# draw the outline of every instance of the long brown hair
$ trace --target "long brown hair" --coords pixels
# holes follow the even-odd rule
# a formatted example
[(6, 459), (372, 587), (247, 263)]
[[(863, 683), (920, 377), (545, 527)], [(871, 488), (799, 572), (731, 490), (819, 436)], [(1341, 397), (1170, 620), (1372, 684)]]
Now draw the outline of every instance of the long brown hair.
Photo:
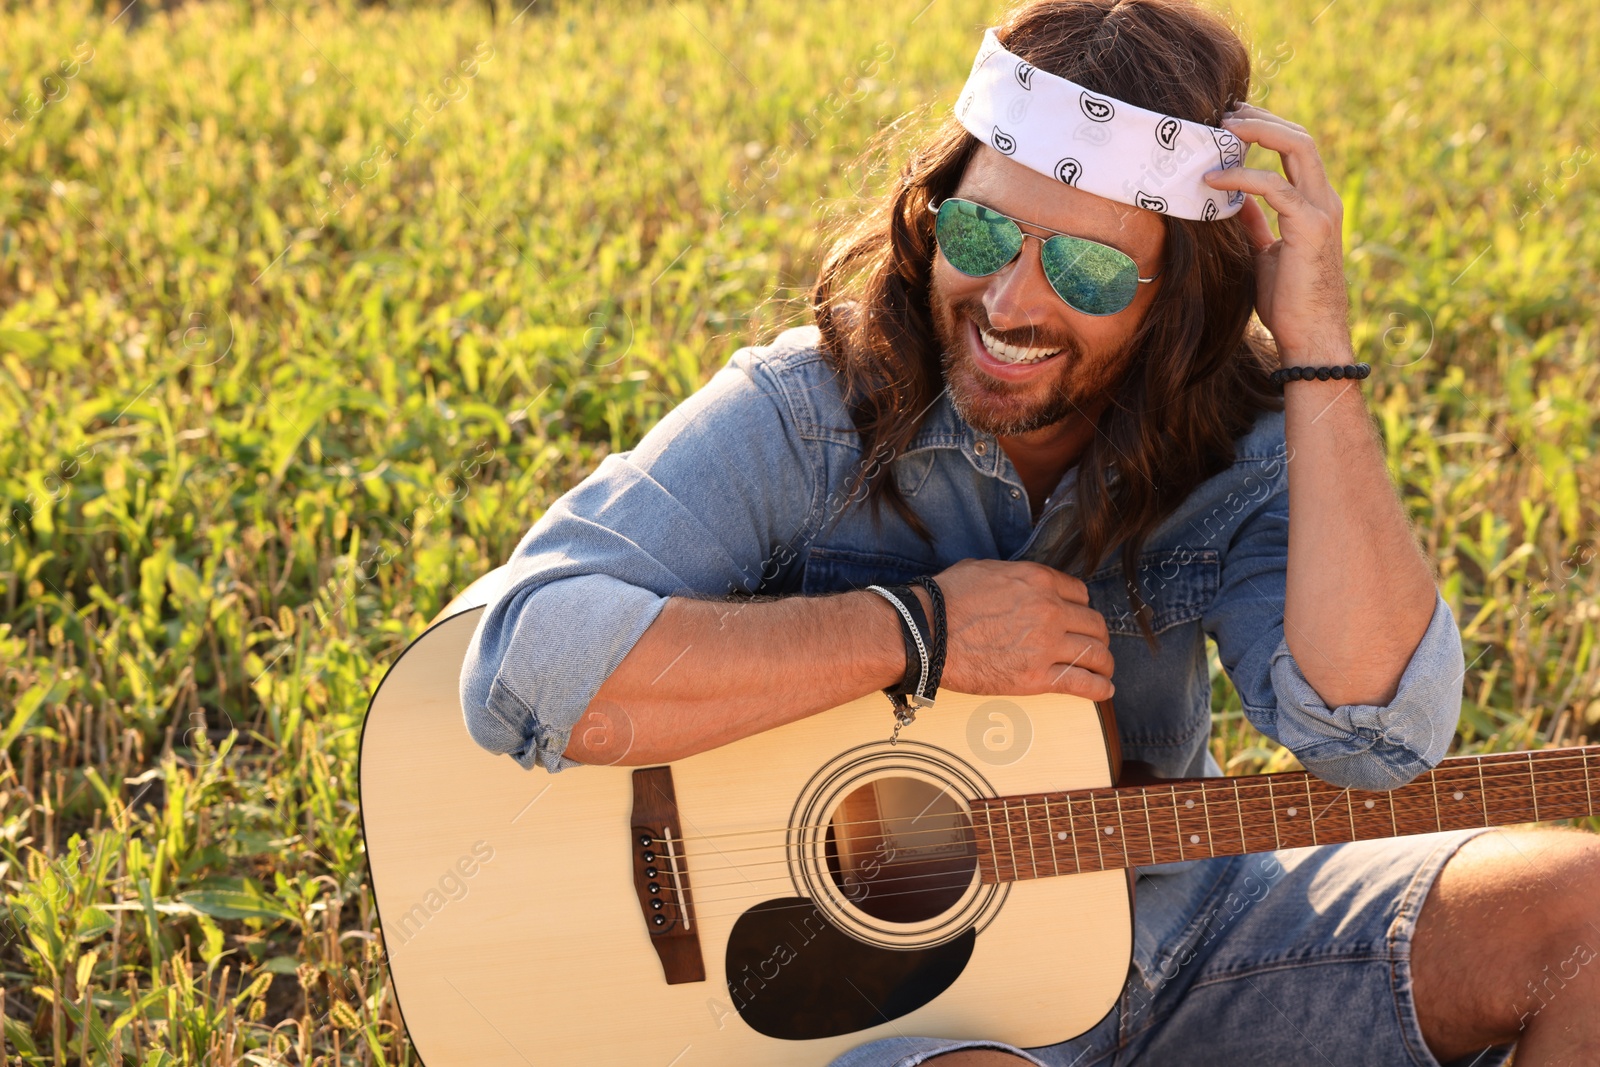
[[(1233, 462), (1233, 441), (1250, 429), (1260, 411), (1283, 410), (1282, 389), (1267, 378), (1273, 359), (1270, 335), (1249, 328), (1256, 280), (1248, 234), (1238, 214), (1222, 221), (1202, 222), (1161, 215), (1166, 228), (1165, 279), (1134, 336), (1128, 371), (1114, 391), (1077, 466), (1078, 526), (1046, 551), (1051, 565), (1087, 578), (1118, 543), (1127, 591), (1146, 641), (1153, 641), (1149, 612), (1136, 586), (1138, 560), (1145, 538), (1202, 482)], [(862, 444), (863, 463), (849, 498), (864, 487), (875, 517), (885, 500), (927, 544), (934, 538), (886, 473), (944, 386), (929, 289), (936, 246), (928, 204), (952, 195), (979, 143), (951, 114), (910, 150), (892, 189), (868, 213), (846, 221), (832, 241), (809, 297), (823, 348), (839, 372)], [(1210, 125), (1249, 94), (1250, 59), (1237, 34), (1217, 16), (1184, 0), (1032, 0), (1009, 9), (996, 26), (1002, 45), (1040, 69), (1149, 110)], [(1114, 459), (1121, 476), (1107, 484), (1107, 463)], [(905, 134), (890, 127), (891, 145)]]

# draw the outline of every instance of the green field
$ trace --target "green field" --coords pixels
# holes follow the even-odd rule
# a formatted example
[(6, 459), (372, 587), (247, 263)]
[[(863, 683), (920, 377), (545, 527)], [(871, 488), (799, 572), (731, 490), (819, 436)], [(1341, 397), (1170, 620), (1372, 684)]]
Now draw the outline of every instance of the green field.
[[(133, 19), (42, 0), (0, 8), (0, 683), (0, 978), (6, 1050), (22, 1064), (414, 1064), (385, 981), (356, 808), (355, 755), (366, 700), (391, 659), (459, 589), (500, 562), (553, 500), (699, 386), (736, 348), (801, 322), (824, 221), (885, 186), (900, 162), (892, 150), (858, 161), (873, 134), (908, 111), (903, 129), (924, 129), (951, 107), (994, 6), (961, 0), (539, 4), (492, 27), (482, 3), (428, 10), (199, 2)], [(1235, 9), (1258, 66), (1252, 100), (1310, 128), (1343, 201), (1352, 326), (1391, 467), (1464, 634), (1468, 668), (1457, 752), (1576, 744), (1600, 725), (1600, 466), (1597, 462), (1600, 150), (1600, 8), (1588, 0), (1533, 4), (1494, 0), (1244, 0)], [(1215, 752), (1231, 774), (1287, 768), (1293, 759), (1250, 729), (1218, 676)]]

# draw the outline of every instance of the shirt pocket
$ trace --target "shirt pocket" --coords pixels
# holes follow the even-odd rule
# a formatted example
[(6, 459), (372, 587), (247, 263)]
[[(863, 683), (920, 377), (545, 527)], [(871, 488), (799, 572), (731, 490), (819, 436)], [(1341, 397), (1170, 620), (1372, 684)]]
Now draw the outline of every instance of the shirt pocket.
[(815, 595), (861, 589), (872, 584), (889, 585), (906, 583), (915, 576), (934, 573), (937, 569), (933, 565), (890, 553), (869, 552), (827, 547), (815, 547), (810, 551), (805, 565), (801, 590), (804, 594)]
[[(1199, 620), (1214, 601), (1220, 587), (1220, 555), (1216, 550), (1179, 548), (1146, 551), (1139, 556), (1138, 578), (1140, 594), (1150, 609), (1152, 631), (1157, 634), (1182, 624)], [(1104, 616), (1109, 632), (1114, 635), (1142, 636), (1126, 588), (1120, 560), (1115, 559), (1098, 570), (1086, 583), (1091, 606)]]

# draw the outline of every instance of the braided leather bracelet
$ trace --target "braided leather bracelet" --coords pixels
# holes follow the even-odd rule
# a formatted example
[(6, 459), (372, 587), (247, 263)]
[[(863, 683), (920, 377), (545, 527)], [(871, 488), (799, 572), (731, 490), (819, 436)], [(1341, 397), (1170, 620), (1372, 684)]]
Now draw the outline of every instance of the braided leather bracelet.
[(939, 676), (942, 671), (945, 645), (945, 615), (942, 593), (930, 577), (920, 576), (912, 580), (929, 589), (935, 620), (931, 629), (924, 610), (908, 584), (890, 586), (870, 585), (866, 588), (890, 601), (900, 618), (907, 659), (906, 673), (900, 684), (883, 689), (890, 702), (897, 720), (890, 737), (890, 744), (897, 744), (899, 730), (915, 721), (916, 709), (933, 706)]
[(1370, 363), (1360, 363), (1330, 366), (1295, 366), (1279, 368), (1270, 373), (1270, 380), (1276, 383), (1311, 379), (1322, 380), (1363, 379), (1369, 375), (1371, 370)]
[(933, 641), (926, 694), (930, 704), (939, 685), (945, 658), (947, 639), (945, 602), (939, 584), (929, 574), (914, 577), (911, 581), (923, 587), (929, 594), (933, 609)]
[(900, 617), (902, 636), (905, 644), (907, 663), (905, 674), (899, 684), (883, 689), (898, 709), (905, 703), (904, 696), (913, 694), (919, 698), (925, 692), (930, 675), (933, 641), (928, 621), (919, 601), (912, 593), (909, 585), (897, 585), (889, 587), (869, 585), (867, 589), (889, 601)]

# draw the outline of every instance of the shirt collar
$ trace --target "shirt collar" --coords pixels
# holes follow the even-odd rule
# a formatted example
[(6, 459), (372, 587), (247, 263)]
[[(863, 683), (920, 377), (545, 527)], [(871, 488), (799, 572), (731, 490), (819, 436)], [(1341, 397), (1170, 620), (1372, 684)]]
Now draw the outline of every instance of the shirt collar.
[[(990, 476), (999, 476), (1002, 469), (1001, 457), (1003, 452), (994, 436), (976, 431), (956, 410), (946, 387), (936, 396), (922, 424), (901, 455), (908, 455), (926, 449), (959, 449), (978, 471)], [(1115, 454), (1107, 462), (1107, 484), (1114, 484), (1120, 477)], [(1076, 467), (1071, 467), (1063, 477), (1066, 482), (1074, 484)], [(1060, 489), (1060, 484), (1052, 492)]]

